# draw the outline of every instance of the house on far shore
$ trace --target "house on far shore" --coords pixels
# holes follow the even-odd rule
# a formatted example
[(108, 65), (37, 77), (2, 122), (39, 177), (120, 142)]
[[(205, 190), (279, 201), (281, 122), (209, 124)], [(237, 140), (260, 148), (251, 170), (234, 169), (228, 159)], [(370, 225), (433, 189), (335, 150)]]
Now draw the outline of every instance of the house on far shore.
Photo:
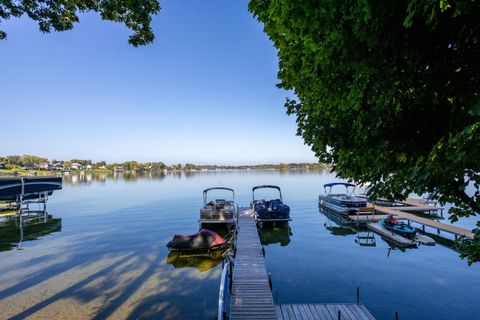
[(93, 166), (90, 164), (89, 164), (84, 168), (87, 170), (92, 170)]
[(0, 169), (6, 169), (6, 166), (5, 166), (4, 162), (0, 162)]
[(46, 162), (44, 163), (43, 163), (39, 165), (38, 166), (39, 169), (44, 170), (50, 170), (51, 168), (51, 167), (50, 163)]
[(65, 169), (63, 165), (63, 164), (56, 162), (58, 163), (53, 164), (51, 168), (51, 169), (59, 171), (61, 171)]
[(71, 169), (74, 170), (81, 170), (85, 168), (79, 163), (75, 162), (71, 164)]

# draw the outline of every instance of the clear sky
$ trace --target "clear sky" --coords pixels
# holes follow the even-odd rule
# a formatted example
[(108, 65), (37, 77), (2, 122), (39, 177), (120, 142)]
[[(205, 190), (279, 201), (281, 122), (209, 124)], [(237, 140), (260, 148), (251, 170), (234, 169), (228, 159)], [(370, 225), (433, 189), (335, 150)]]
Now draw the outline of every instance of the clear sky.
[(220, 0), (197, 1), (185, 0), (162, 0), (160, 13), (153, 18), (153, 27), (156, 38), (153, 44), (138, 49), (128, 45), (129, 30), (121, 24), (102, 20), (97, 14), (83, 14), (73, 30), (59, 33), (42, 34), (34, 22), (26, 18), (11, 19), (0, 26), (8, 35), (7, 41), (0, 41), (0, 155), (19, 154), (33, 154), (56, 159), (80, 158), (112, 162), (125, 160), (226, 164), (317, 161), (313, 154), (296, 133), (295, 117), (286, 115), (283, 104), (288, 92), (276, 88), (278, 69), (276, 51), (259, 24), (247, 10), (248, 1)]

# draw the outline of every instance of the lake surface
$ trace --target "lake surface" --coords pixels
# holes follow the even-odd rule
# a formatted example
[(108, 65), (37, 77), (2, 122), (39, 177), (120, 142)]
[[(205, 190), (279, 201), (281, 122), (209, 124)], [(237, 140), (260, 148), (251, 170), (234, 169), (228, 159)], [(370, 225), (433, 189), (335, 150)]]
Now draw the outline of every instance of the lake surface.
[[(48, 204), (48, 215), (23, 220), (21, 229), (19, 221), (0, 222), (0, 319), (107, 319), (215, 319), (221, 271), (221, 261), (208, 259), (181, 260), (169, 258), (166, 244), (175, 233), (187, 234), (198, 231), (197, 219), (202, 202), (202, 189), (213, 186), (229, 186), (235, 188), (238, 205), (246, 205), (250, 202), (252, 185), (275, 184), (281, 186), (285, 202), (290, 205), (293, 220), (287, 228), (270, 228), (260, 234), (265, 245), (267, 268), (272, 275), (274, 299), (280, 303), (354, 302), (357, 286), (361, 292), (361, 300), (377, 319), (391, 319), (396, 310), (402, 319), (479, 319), (480, 265), (468, 266), (452, 248), (441, 245), (399, 250), (375, 235), (375, 246), (361, 246), (356, 242), (358, 231), (333, 222), (334, 218), (319, 211), (316, 201), (324, 183), (338, 180), (329, 172), (244, 171), (240, 172), (203, 172), (191, 174), (96, 176), (86, 175), (66, 177), (63, 190), (56, 192)], [(459, 225), (474, 226), (474, 220), (462, 220)]]

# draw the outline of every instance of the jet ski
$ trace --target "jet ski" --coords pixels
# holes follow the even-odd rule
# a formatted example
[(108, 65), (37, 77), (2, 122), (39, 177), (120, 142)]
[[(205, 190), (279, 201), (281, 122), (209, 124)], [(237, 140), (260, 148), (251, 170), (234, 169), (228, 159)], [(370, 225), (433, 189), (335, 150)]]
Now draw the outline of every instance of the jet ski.
[(393, 232), (410, 239), (414, 238), (416, 234), (417, 230), (414, 228), (396, 219), (392, 216), (388, 217), (390, 218), (382, 219), (380, 222), (385, 228)]

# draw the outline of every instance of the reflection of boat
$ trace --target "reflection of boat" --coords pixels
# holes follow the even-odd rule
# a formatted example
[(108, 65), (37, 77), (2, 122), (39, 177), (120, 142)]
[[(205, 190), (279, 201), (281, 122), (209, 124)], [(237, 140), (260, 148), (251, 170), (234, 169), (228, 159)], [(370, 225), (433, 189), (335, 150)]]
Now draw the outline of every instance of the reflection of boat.
[[(234, 224), (236, 220), (237, 211), (234, 200), (235, 196), (234, 190), (229, 188), (221, 187), (214, 187), (203, 190), (204, 205), (200, 211), (200, 216), (199, 223), (204, 224)], [(224, 190), (232, 192), (232, 200), (218, 199), (208, 201), (208, 192), (214, 190)]]
[(259, 230), (260, 239), (262, 245), (266, 245), (279, 243), (282, 246), (287, 246), (290, 242), (290, 238), (293, 234), (292, 235), (291, 229), (288, 224), (281, 224), (271, 227), (266, 227)]
[(0, 178), (0, 201), (17, 201), (21, 195), (24, 200), (35, 199), (45, 196), (43, 195), (51, 195), (54, 190), (62, 189), (62, 177), (20, 177), (18, 178)]
[[(324, 185), (325, 190), (325, 194), (319, 196), (319, 204), (341, 214), (372, 214), (372, 209), (367, 206), (367, 200), (363, 198), (357, 197), (354, 195), (355, 185), (341, 182), (335, 183), (329, 183)], [(331, 192), (332, 188), (340, 185), (346, 187), (346, 193), (340, 193), (334, 194)]]
[(167, 244), (167, 248), (171, 251), (176, 251), (202, 255), (210, 255), (213, 251), (220, 250), (228, 246), (230, 244), (217, 233), (210, 230), (205, 229), (201, 229), (200, 231), (194, 234), (188, 235), (174, 235), (173, 239)]
[(176, 268), (196, 268), (202, 272), (209, 270), (219, 265), (223, 259), (220, 251), (216, 251), (221, 254), (216, 254), (220, 257), (200, 256), (183, 255), (177, 251), (173, 251), (169, 253), (167, 259), (167, 263), (172, 265)]
[(7, 251), (14, 247), (21, 246), (22, 242), (36, 240), (49, 234), (56, 232), (60, 232), (62, 227), (60, 218), (55, 218), (43, 211), (38, 212), (29, 212), (28, 216), (23, 216), (7, 219), (0, 224), (0, 251)]
[(389, 230), (404, 237), (411, 239), (415, 237), (417, 230), (414, 228), (396, 219), (392, 216), (388, 218), (380, 220), (380, 224), (388, 230)]
[(353, 228), (349, 227), (351, 223), (342, 216), (332, 211), (325, 209), (320, 208), (320, 212), (323, 213), (328, 220), (324, 223), (324, 227), (329, 230), (332, 235), (344, 236), (349, 235), (353, 235), (357, 233)]
[[(252, 188), (252, 201), (251, 206), (254, 211), (256, 220), (260, 222), (282, 222), (291, 221), (290, 214), (290, 209), (288, 205), (284, 204), (280, 187), (271, 185), (263, 185)], [(275, 199), (269, 200), (261, 199), (255, 200), (255, 190), (263, 188), (268, 188), (277, 189), (279, 192), (279, 199)]]

